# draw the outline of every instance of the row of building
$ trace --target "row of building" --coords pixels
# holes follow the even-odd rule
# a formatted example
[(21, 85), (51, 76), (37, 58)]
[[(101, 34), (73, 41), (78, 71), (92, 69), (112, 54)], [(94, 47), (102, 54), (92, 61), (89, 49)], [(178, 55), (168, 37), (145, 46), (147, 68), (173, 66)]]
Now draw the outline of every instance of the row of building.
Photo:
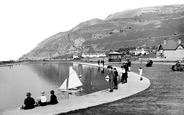
[[(175, 41), (171, 39), (168, 40), (164, 39), (163, 43), (159, 45), (157, 50), (156, 53), (156, 58), (168, 59), (183, 60), (184, 58), (184, 45), (181, 41), (181, 38), (179, 38), (178, 41)], [(110, 52), (104, 51), (106, 52), (100, 52), (96, 53), (94, 52), (82, 53), (82, 57), (87, 58), (101, 57), (105, 57), (107, 56), (109, 57), (109, 61), (121, 61), (122, 57), (122, 54), (124, 53), (118, 52)], [(146, 55), (150, 53), (145, 49), (143, 48), (137, 48), (134, 50), (130, 50), (131, 54), (137, 55), (141, 54), (139, 55)], [(79, 56), (75, 55), (74, 54), (73, 58), (77, 58)]]

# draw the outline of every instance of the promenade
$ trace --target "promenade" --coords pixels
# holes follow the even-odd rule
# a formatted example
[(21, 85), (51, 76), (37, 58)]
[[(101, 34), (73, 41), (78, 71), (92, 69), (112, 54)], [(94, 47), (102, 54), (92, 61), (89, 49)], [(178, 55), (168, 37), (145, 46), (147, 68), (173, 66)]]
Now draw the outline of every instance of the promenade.
[[(144, 76), (142, 81), (138, 80), (140, 79), (140, 76), (138, 74), (131, 72), (129, 72), (128, 75), (128, 83), (124, 84), (121, 84), (121, 82), (118, 86), (118, 90), (114, 90), (114, 91), (110, 93), (108, 90), (108, 89), (100, 91), (86, 95), (82, 96), (75, 97), (71, 97), (68, 99), (60, 100), (58, 105), (50, 105), (43, 107), (37, 107), (31, 110), (23, 110), (13, 109), (5, 111), (1, 114), (6, 115), (49, 115), (63, 113), (79, 109), (82, 109), (90, 107), (95, 106), (102, 104), (111, 102), (127, 97), (133, 95), (142, 91), (146, 89), (150, 86), (150, 80), (145, 77)], [(81, 63), (93, 66), (99, 66), (96, 64), (87, 63)], [(117, 66), (117, 71), (118, 71), (122, 68), (118, 68)]]

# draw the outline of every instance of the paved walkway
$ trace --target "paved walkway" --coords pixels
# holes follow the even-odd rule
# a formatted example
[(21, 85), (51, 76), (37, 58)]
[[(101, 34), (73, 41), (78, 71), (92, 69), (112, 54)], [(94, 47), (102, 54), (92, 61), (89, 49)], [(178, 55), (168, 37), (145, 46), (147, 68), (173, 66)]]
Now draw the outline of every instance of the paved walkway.
[[(114, 101), (127, 97), (140, 92), (146, 89), (150, 86), (150, 80), (146, 78), (144, 76), (142, 81), (139, 80), (140, 76), (138, 74), (131, 72), (129, 72), (128, 75), (128, 83), (124, 84), (121, 84), (121, 82), (118, 86), (118, 90), (114, 90), (111, 94), (108, 90), (104, 90), (100, 91), (90, 94), (82, 96), (74, 97), (68, 99), (62, 100), (59, 101), (59, 104), (55, 105), (50, 105), (43, 107), (37, 107), (31, 110), (21, 110), (15, 109), (9, 110), (4, 112), (3, 115), (50, 115), (55, 114), (72, 111), (73, 110), (81, 109), (102, 104)], [(97, 64), (82, 63), (85, 64), (95, 66), (97, 66)], [(121, 70), (119, 69), (122, 69), (117, 67), (117, 71)]]

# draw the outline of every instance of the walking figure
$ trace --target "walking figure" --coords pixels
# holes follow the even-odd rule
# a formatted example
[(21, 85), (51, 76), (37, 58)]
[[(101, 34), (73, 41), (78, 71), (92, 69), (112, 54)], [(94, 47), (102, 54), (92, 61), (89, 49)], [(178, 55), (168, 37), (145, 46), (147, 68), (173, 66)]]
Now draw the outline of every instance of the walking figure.
[(143, 80), (142, 76), (143, 70), (141, 66), (138, 70), (139, 71), (140, 79), (141, 80)]

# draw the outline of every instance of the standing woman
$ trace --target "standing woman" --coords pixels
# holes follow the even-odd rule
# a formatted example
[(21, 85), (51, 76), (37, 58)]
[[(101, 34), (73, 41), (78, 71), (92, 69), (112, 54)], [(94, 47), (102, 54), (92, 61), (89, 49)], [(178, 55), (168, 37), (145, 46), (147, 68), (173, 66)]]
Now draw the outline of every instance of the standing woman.
[(120, 67), (122, 68), (121, 76), (122, 74), (121, 81), (122, 85), (125, 81), (125, 70), (124, 66)]

